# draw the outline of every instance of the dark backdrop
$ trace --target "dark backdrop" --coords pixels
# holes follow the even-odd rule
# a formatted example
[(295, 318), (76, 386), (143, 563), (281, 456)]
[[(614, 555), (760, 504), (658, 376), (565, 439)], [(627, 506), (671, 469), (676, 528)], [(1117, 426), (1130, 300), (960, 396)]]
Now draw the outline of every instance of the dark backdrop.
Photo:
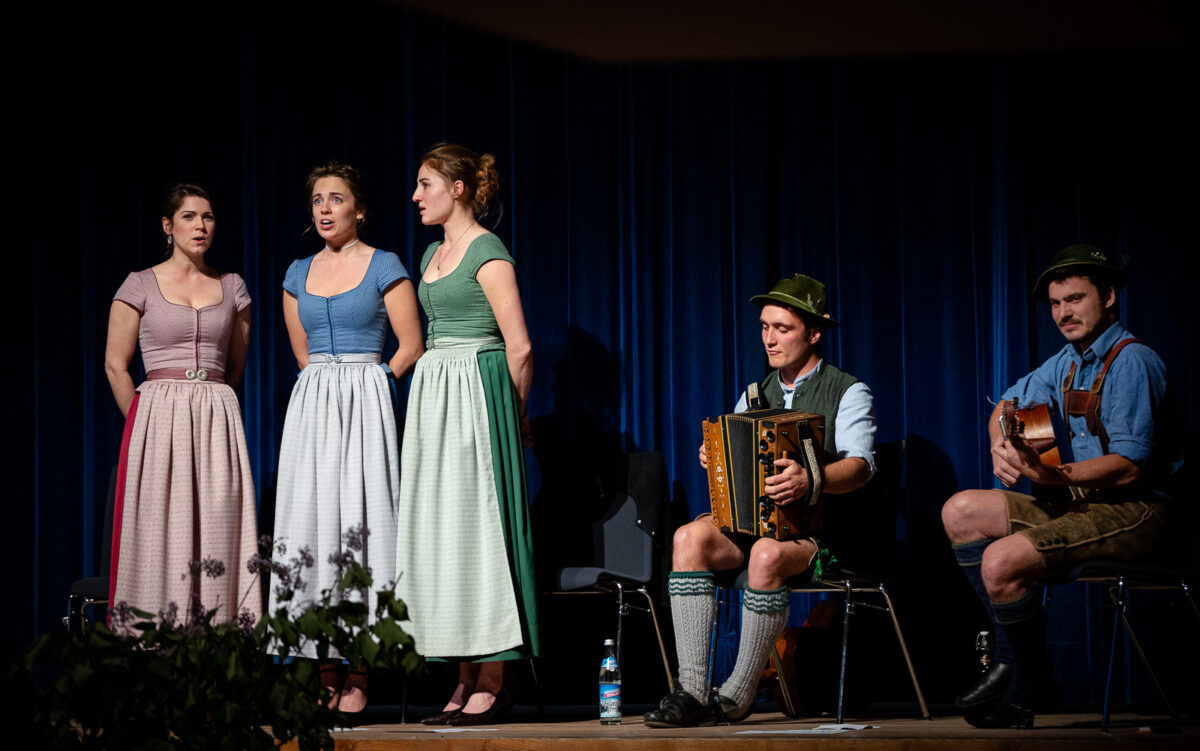
[[(513, 251), (536, 358), (530, 414), (555, 441), (530, 458), (535, 506), (572, 502), (542, 479), (589, 461), (564, 446), (662, 450), (667, 458), (677, 518), (707, 509), (705, 482), (695, 460), (701, 418), (728, 410), (745, 384), (765, 373), (754, 306), (746, 301), (784, 275), (806, 272), (831, 286), (832, 315), (844, 323), (824, 339), (825, 358), (863, 378), (874, 390), (880, 441), (908, 439), (905, 504), (897, 510), (895, 560), (918, 661), (943, 699), (970, 669), (971, 641), (981, 616), (953, 563), (937, 520), (941, 503), (957, 488), (992, 485), (985, 437), (986, 401), (1063, 344), (1046, 311), (1027, 296), (1031, 280), (1054, 252), (1072, 242), (1092, 242), (1128, 260), (1133, 276), (1122, 296), (1125, 323), (1161, 353), (1178, 385), (1184, 426), (1196, 426), (1192, 253), (1196, 161), (1190, 50), (1137, 50), (925, 58), (672, 65), (594, 64), (372, 4), (158, 10), (150, 31), (131, 32), (128, 19), (90, 15), (56, 19), (56, 53), (28, 56), (23, 124), (37, 167), (22, 176), (17, 221), (33, 216), (30, 275), (11, 282), (34, 316), (17, 344), (33, 358), (33, 385), (20, 387), (15, 414), (33, 435), (10, 449), (17, 481), (8, 558), (16, 576), (16, 610), (5, 622), (10, 650), (59, 623), (69, 582), (99, 569), (106, 481), (122, 430), (102, 369), (110, 297), (128, 272), (160, 261), (159, 200), (166, 186), (177, 180), (200, 182), (214, 195), (218, 222), (211, 262), (244, 275), (254, 301), (254, 322), (242, 399), (255, 476), (268, 524), (278, 438), (295, 369), (281, 318), (279, 284), (290, 261), (316, 251), (301, 184), (311, 166), (335, 158), (362, 168), (371, 189), (366, 240), (397, 253), (410, 270), (435, 233), (421, 226), (408, 201), (421, 149), (443, 138), (495, 153), (504, 181), (504, 216), (496, 231)], [(1077, 697), (1089, 697), (1105, 636), (1083, 611), (1067, 609), (1052, 623), (1058, 658)], [(961, 667), (944, 669), (946, 643)]]

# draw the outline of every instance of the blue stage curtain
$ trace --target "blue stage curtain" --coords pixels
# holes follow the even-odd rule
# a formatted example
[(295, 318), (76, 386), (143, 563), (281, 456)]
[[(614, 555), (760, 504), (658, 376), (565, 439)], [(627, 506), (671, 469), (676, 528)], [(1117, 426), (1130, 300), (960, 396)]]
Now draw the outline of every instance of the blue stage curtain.
[[(16, 538), (6, 558), (17, 573), (17, 612), (7, 618), (10, 650), (59, 623), (69, 582), (98, 571), (107, 473), (116, 460), (122, 423), (102, 371), (110, 299), (126, 274), (162, 258), (158, 197), (175, 180), (202, 182), (214, 196), (218, 227), (210, 262), (244, 275), (253, 298), (253, 330), (242, 396), (257, 488), (270, 499), (283, 415), (296, 371), (280, 313), (280, 282), (290, 261), (318, 251), (301, 185), (309, 168), (333, 158), (362, 169), (371, 193), (364, 239), (398, 254), (411, 271), (436, 233), (421, 226), (409, 199), (421, 150), (445, 138), (497, 155), (504, 215), (496, 230), (514, 254), (537, 366), (529, 409), (543, 436), (531, 467), (534, 494), (550, 502), (574, 446), (665, 452), (679, 519), (707, 509), (706, 483), (695, 459), (701, 419), (730, 410), (745, 384), (766, 372), (752, 296), (797, 271), (827, 282), (838, 327), (824, 337), (824, 356), (873, 387), (881, 440), (908, 439), (907, 502), (897, 513), (896, 569), (907, 583), (911, 636), (922, 659), (952, 638), (967, 661), (979, 617), (940, 531), (939, 506), (957, 488), (992, 485), (985, 430), (990, 398), (1063, 344), (1044, 307), (1029, 300), (1031, 280), (1055, 251), (1074, 242), (1092, 242), (1128, 259), (1133, 277), (1121, 297), (1127, 326), (1161, 353), (1177, 383), (1184, 427), (1196, 425), (1194, 317), (1185, 312), (1192, 286), (1197, 127), (1184, 51), (1091, 51), (1057, 54), (659, 65), (594, 64), (369, 3), (345, 3), (331, 20), (301, 3), (284, 9), (252, 2), (192, 19), (182, 9), (155, 11), (179, 36), (136, 36), (117, 18), (84, 15), (65, 21), (56, 56), (37, 72), (31, 138), (39, 164), (26, 205), (34, 216), (32, 289), (34, 374), (28, 491), (13, 499)], [(180, 49), (192, 20), (203, 30), (195, 59)], [(1082, 655), (1091, 636), (1081, 625), (1071, 647)]]

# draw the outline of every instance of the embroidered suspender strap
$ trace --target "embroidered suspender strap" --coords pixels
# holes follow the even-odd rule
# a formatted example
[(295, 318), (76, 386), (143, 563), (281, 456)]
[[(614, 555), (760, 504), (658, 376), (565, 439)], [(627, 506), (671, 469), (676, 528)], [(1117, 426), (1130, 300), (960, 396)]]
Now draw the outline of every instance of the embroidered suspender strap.
[(1119, 342), (1111, 348), (1100, 370), (1095, 376), (1089, 389), (1085, 391), (1072, 389), (1077, 365), (1073, 361), (1062, 386), (1064, 423), (1069, 424), (1068, 419), (1071, 415), (1084, 416), (1088, 431), (1100, 439), (1103, 453), (1108, 453), (1108, 435), (1100, 419), (1101, 409), (1101, 395), (1107, 372), (1113, 362), (1124, 347), (1130, 344), (1141, 343), (1138, 339), (1130, 337)]

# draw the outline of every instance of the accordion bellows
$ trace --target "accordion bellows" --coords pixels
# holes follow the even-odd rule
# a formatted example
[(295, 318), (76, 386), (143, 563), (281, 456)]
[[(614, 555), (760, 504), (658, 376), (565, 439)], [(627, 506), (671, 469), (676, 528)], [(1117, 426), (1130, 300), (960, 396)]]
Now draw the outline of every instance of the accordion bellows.
[[(702, 424), (713, 522), (723, 531), (784, 540), (820, 533), (823, 503), (824, 416), (783, 409), (763, 409), (706, 419)], [(805, 497), (784, 505), (776, 505), (764, 492), (765, 480), (776, 473), (775, 460), (783, 458), (793, 459), (805, 468), (809, 476), (809, 490)]]

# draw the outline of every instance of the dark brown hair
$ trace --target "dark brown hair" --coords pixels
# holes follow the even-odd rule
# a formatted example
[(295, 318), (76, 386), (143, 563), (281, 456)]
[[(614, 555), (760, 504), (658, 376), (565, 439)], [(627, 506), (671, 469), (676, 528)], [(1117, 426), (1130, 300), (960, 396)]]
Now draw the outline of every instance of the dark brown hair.
[(487, 152), (481, 156), (464, 146), (455, 143), (441, 142), (429, 148), (421, 158), (421, 165), (428, 165), (450, 183), (462, 181), (464, 188), (462, 199), (470, 206), (477, 217), (482, 218), (489, 214), (499, 189), (499, 174), (495, 167), (495, 158)]
[(305, 182), (307, 200), (311, 212), (311, 201), (316, 182), (323, 178), (332, 177), (341, 179), (347, 186), (355, 202), (355, 208), (362, 213), (363, 219), (358, 221), (359, 227), (364, 223), (367, 211), (367, 194), (363, 180), (358, 170), (349, 165), (332, 161), (313, 169), (309, 174)]
[(195, 196), (203, 199), (209, 202), (211, 207), (213, 202), (205, 189), (195, 184), (179, 183), (169, 189), (163, 201), (163, 217), (173, 221), (174, 215), (180, 208), (186, 197)]
[(1093, 267), (1079, 266), (1070, 266), (1055, 270), (1046, 283), (1061, 282), (1073, 277), (1079, 277), (1087, 280), (1095, 286), (1101, 298), (1102, 304), (1104, 297), (1110, 288), (1116, 295), (1113, 306), (1107, 308), (1115, 318), (1119, 319), (1121, 312), (1119, 294), (1119, 288), (1111, 276)]
[[(181, 207), (186, 197), (193, 196), (201, 198), (209, 202), (211, 208), (213, 203), (206, 190), (198, 185), (186, 183), (177, 183), (168, 190), (164, 199), (162, 209), (164, 217), (173, 223), (174, 215)], [(166, 242), (166, 254), (169, 258), (173, 251), (173, 245), (169, 236), (165, 236)]]

